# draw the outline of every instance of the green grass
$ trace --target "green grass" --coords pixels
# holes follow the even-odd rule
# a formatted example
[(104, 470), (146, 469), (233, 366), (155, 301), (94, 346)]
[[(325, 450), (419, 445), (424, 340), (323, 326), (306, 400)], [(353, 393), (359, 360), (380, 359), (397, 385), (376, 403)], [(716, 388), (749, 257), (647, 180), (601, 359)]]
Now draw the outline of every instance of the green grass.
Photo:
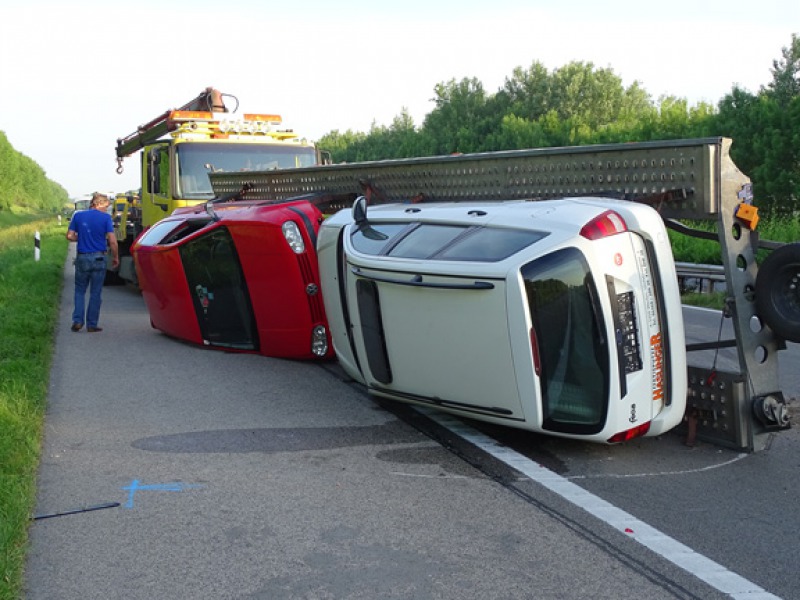
[[(36, 492), (36, 480), (55, 329), (59, 312), (59, 301), (63, 280), (63, 270), (68, 244), (64, 236), (67, 225), (66, 221), (59, 227), (54, 215), (43, 220), (40, 216), (2, 211), (0, 215), (0, 600), (12, 600), (21, 596), (29, 520), (34, 507)], [(34, 259), (34, 232), (39, 230), (41, 238), (40, 261)]]
[[(720, 244), (714, 241), (694, 238), (669, 230), (668, 234), (676, 262), (685, 262), (701, 264), (722, 264)], [(783, 219), (761, 220), (756, 228), (761, 239), (788, 243), (800, 241), (800, 219)], [(693, 228), (712, 232), (716, 232), (716, 221), (688, 221), (684, 223)], [(761, 261), (767, 255), (768, 251), (759, 251), (757, 258)]]
[(682, 304), (688, 305), (715, 309), (720, 310), (724, 307), (727, 294), (723, 292), (714, 292), (712, 293), (687, 293), (682, 295), (681, 298)]

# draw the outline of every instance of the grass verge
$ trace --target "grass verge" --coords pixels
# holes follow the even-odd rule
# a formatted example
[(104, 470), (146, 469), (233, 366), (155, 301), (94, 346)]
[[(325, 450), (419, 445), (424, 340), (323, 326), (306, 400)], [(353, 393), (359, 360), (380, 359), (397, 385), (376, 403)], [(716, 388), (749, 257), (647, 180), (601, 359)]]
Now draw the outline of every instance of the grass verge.
[[(21, 597), (29, 523), (36, 499), (36, 479), (56, 324), (58, 319), (64, 266), (68, 245), (64, 235), (67, 225), (66, 220), (60, 226), (53, 215), (44, 220), (31, 215), (16, 215), (5, 213), (0, 218), (0, 600), (12, 600)], [(40, 232), (41, 241), (40, 260), (36, 262), (34, 254), (34, 234)]]
[(725, 307), (725, 300), (728, 294), (724, 292), (714, 292), (712, 293), (688, 293), (681, 296), (681, 304), (714, 309), (721, 310)]

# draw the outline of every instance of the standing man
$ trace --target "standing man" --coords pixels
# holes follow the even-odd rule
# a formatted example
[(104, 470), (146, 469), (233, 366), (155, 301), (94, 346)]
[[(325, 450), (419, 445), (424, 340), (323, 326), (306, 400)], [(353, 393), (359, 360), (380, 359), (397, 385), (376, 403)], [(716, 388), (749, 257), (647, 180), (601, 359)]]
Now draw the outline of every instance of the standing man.
[[(77, 253), (75, 265), (74, 306), (71, 330), (77, 333), (86, 324), (88, 332), (98, 332), (103, 330), (98, 325), (102, 292), (106, 271), (106, 254), (109, 249), (112, 255), (112, 269), (119, 266), (118, 246), (111, 217), (107, 211), (109, 200), (107, 196), (99, 193), (94, 193), (90, 205), (90, 209), (76, 212), (71, 219), (66, 236), (69, 241), (77, 241)], [(90, 293), (88, 306), (85, 310), (85, 296), (88, 287)]]

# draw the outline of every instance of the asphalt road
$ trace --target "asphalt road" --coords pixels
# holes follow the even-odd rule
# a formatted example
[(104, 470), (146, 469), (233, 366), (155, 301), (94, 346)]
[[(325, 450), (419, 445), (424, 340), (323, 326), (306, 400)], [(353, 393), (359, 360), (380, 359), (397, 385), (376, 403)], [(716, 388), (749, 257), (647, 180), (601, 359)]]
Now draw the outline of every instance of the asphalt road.
[[(331, 364), (304, 363), (213, 351), (183, 344), (152, 330), (140, 295), (125, 287), (105, 288), (100, 334), (70, 333), (72, 273), (68, 267), (50, 385), (36, 517), (33, 522), (25, 588), (27, 599), (301, 599), (674, 598), (733, 598), (563, 497), (411, 409), (376, 403)], [(703, 445), (688, 452), (676, 436), (614, 448), (535, 437), (525, 441), (546, 467), (639, 517), (764, 589), (746, 598), (792, 597), (800, 587), (795, 561), (797, 517), (787, 510), (797, 498), (797, 437), (793, 432), (759, 455), (745, 456)], [(740, 535), (745, 515), (764, 528), (764, 539), (754, 548)], [(789, 464), (780, 459), (785, 446), (791, 446)]]
[[(780, 388), (788, 400), (794, 428), (773, 435), (765, 451), (748, 454), (702, 442), (690, 447), (685, 445), (685, 432), (678, 429), (658, 438), (646, 438), (613, 448), (522, 433), (510, 429), (472, 424), (499, 443), (516, 451), (632, 515), (776, 596), (787, 599), (800, 598), (800, 572), (797, 567), (800, 524), (796, 503), (800, 493), (800, 429), (800, 344), (790, 344), (779, 356)], [(733, 337), (731, 319), (722, 319), (720, 311), (683, 307), (688, 343), (711, 341), (721, 334), (723, 340)], [(690, 364), (710, 367), (715, 359), (718, 368), (735, 369), (735, 349), (725, 349), (717, 356), (707, 351), (690, 354)], [(759, 597), (746, 592), (741, 598)]]

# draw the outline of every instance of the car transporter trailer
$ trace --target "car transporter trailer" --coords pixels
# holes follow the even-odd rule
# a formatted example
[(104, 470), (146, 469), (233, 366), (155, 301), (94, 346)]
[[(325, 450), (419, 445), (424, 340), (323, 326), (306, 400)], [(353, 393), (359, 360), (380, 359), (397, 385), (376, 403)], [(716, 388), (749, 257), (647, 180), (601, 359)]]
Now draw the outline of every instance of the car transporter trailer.
[[(791, 427), (787, 404), (778, 382), (778, 351), (786, 348), (786, 341), (800, 342), (800, 243), (784, 244), (760, 240), (755, 228), (758, 220), (750, 179), (739, 171), (729, 155), (732, 140), (725, 138), (695, 139), (506, 151), (378, 161), (259, 172), (215, 173), (210, 175), (215, 195), (279, 201), (306, 198), (318, 203), (325, 212), (350, 206), (358, 196), (364, 195), (370, 204), (473, 200), (536, 200), (580, 196), (605, 196), (646, 203), (657, 209), (669, 228), (682, 234), (718, 241), (728, 290), (724, 315), (733, 319), (734, 339), (687, 345), (687, 352), (736, 347), (739, 367), (730, 371), (690, 366), (687, 410), (683, 425), (689, 444), (698, 439), (749, 452), (764, 450), (775, 432)], [(688, 220), (716, 221), (716, 232), (702, 231), (683, 224)], [(759, 267), (755, 258), (759, 248), (771, 251)]]

